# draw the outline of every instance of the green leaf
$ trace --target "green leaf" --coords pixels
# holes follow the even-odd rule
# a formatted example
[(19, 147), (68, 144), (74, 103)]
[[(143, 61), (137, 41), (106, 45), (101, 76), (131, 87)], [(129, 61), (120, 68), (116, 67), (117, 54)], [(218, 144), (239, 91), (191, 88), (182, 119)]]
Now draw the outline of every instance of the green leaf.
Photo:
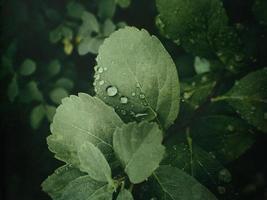
[(99, 0), (97, 1), (98, 5), (98, 16), (102, 19), (113, 18), (114, 14), (115, 14), (116, 6), (115, 0)]
[(84, 13), (83, 11), (82, 17), (83, 23), (81, 27), (80, 28), (79, 32), (80, 36), (85, 36), (89, 34), (87, 33), (91, 34), (93, 31), (97, 33), (101, 30), (100, 29), (99, 24), (96, 18), (92, 13), (85, 11)]
[(181, 44), (185, 50), (197, 56), (208, 58), (219, 58), (229, 70), (235, 72), (241, 65), (241, 61), (244, 54), (237, 34), (234, 29), (228, 26), (228, 18), (222, 3), (220, 0), (186, 0), (188, 1), (180, 0), (156, 0), (159, 13), (156, 21), (159, 28), (166, 37), (171, 39), (176, 43)]
[(48, 74), (48, 76), (52, 77), (56, 75), (60, 72), (61, 66), (60, 62), (58, 61), (60, 60), (54, 59), (56, 60), (52, 60), (49, 64), (47, 68)]
[(192, 177), (188, 175), (181, 170), (177, 168), (169, 166), (166, 166), (162, 165), (154, 172), (154, 176), (156, 181), (157, 181), (159, 189), (163, 191), (162, 195), (159, 199), (178, 200), (216, 200), (216, 198), (211, 192)]
[(129, 178), (132, 183), (138, 183), (142, 182), (149, 177), (152, 173), (158, 166), (164, 155), (165, 149), (161, 144), (163, 138), (162, 131), (158, 127), (156, 123), (141, 122), (140, 124), (134, 123), (124, 124), (121, 128), (117, 128), (114, 134), (113, 141), (114, 151), (124, 167), (124, 171), (128, 174)]
[(246, 151), (254, 142), (254, 138), (253, 133), (250, 126), (245, 123), (244, 121), (237, 118), (225, 116), (217, 116), (213, 115), (215, 116), (200, 117), (194, 121), (190, 129), (190, 134), (192, 139), (192, 143), (194, 143), (201, 147), (208, 152), (210, 152), (215, 155), (217, 159), (223, 163), (227, 163), (236, 159)]
[(154, 119), (159, 122), (162, 126), (166, 128), (170, 126), (176, 118), (179, 110), (179, 83), (176, 68), (170, 56), (161, 43), (155, 36), (150, 36), (146, 30), (139, 30), (133, 27), (126, 27), (113, 33), (109, 38), (105, 40), (99, 51), (97, 58), (97, 62), (95, 78), (95, 90), (98, 97), (108, 104), (113, 106), (120, 115), (127, 121), (140, 121), (143, 119), (150, 120)]
[(45, 109), (43, 105), (41, 104), (37, 106), (32, 109), (30, 116), (30, 123), (32, 128), (34, 129), (38, 129), (45, 116)]
[(20, 95), (20, 101), (23, 102), (28, 103), (35, 100), (35, 101), (42, 102), (43, 100), (43, 95), (41, 91), (39, 90), (38, 85), (35, 81), (30, 81), (21, 92)]
[(73, 81), (71, 79), (65, 78), (61, 78), (57, 80), (55, 84), (55, 86), (62, 88), (64, 88), (69, 91), (73, 89), (74, 85)]
[(64, 190), (69, 183), (74, 180), (85, 174), (77, 169), (70, 166), (72, 165), (65, 165), (59, 168), (42, 183), (42, 190), (49, 194), (50, 197), (54, 199), (52, 200), (59, 200)]
[(51, 100), (56, 104), (60, 104), (62, 99), (68, 96), (69, 95), (67, 91), (63, 88), (56, 88), (52, 90), (49, 95)]
[(106, 19), (103, 25), (103, 36), (108, 37), (111, 33), (115, 31), (116, 27), (114, 23), (109, 19)]
[(90, 52), (90, 53), (95, 54), (97, 54), (100, 46), (103, 42), (103, 39), (95, 37), (94, 38), (90, 36), (83, 38), (78, 47), (78, 51), (79, 55), (85, 55)]
[(236, 82), (236, 83), (230, 91), (224, 95), (213, 99), (215, 101), (225, 100), (232, 106), (236, 109), (237, 113), (239, 113), (243, 119), (247, 121), (249, 124), (253, 125), (258, 129), (264, 132), (267, 132), (267, 78), (266, 80), (267, 74), (267, 68), (265, 68), (260, 70), (250, 73), (239, 81)]
[(82, 144), (78, 151), (78, 154), (81, 165), (80, 166), (81, 171), (87, 172), (91, 178), (98, 181), (112, 183), (113, 181), (111, 175), (111, 170), (109, 165), (107, 161), (101, 151), (91, 143), (87, 142), (83, 144)]
[(67, 12), (69, 16), (74, 18), (79, 19), (81, 18), (82, 14), (85, 10), (84, 6), (81, 4), (75, 1), (70, 1), (67, 5)]
[(131, 1), (132, 0), (115, 0), (118, 5), (123, 8), (126, 8), (130, 5)]
[(25, 59), (20, 68), (20, 74), (24, 76), (28, 76), (34, 73), (36, 69), (36, 64), (33, 60), (29, 59)]
[(13, 102), (18, 95), (19, 93), (19, 89), (17, 81), (17, 75), (15, 74), (12, 79), (8, 86), (8, 89), (7, 94), (10, 101)]
[(267, 25), (267, 15), (266, 11), (267, 7), (267, 2), (264, 0), (256, 0), (254, 1), (253, 10), (254, 14), (256, 18), (259, 22), (259, 23), (263, 25)]
[(80, 163), (77, 153), (78, 149), (83, 143), (88, 142), (92, 143), (101, 150), (109, 161), (112, 157), (112, 141), (113, 133), (117, 127), (121, 127), (122, 122), (115, 112), (113, 108), (109, 107), (96, 97), (92, 97), (86, 94), (80, 93), (78, 96), (71, 96), (62, 100), (62, 104), (58, 107), (51, 126), (52, 135), (48, 136), (48, 141), (49, 149), (56, 154), (56, 158), (79, 167)]
[(195, 70), (197, 74), (200, 74), (205, 73), (210, 71), (210, 64), (209, 60), (205, 59), (206, 58), (201, 58), (197, 56), (195, 57), (194, 66)]
[(134, 200), (134, 199), (130, 191), (128, 190), (125, 189), (121, 190), (117, 198), (117, 200)]
[(84, 176), (76, 179), (69, 184), (67, 186), (64, 190), (60, 200), (101, 200), (99, 199), (108, 200), (112, 200), (112, 195), (113, 191), (111, 188), (110, 189), (106, 183), (100, 182), (94, 180), (88, 176)]
[[(167, 155), (162, 164), (169, 164), (174, 167), (178, 167), (189, 174), (194, 177), (203, 184), (206, 185), (218, 186), (221, 182), (221, 179), (219, 179), (219, 174), (221, 170), (226, 170), (221, 164), (217, 159), (216, 161), (215, 155), (207, 152), (196, 144), (193, 139), (192, 143), (187, 142), (187, 143), (182, 142), (169, 147), (166, 149)], [(227, 176), (231, 178), (231, 175)]]
[(207, 101), (209, 96), (211, 95), (214, 88), (216, 84), (216, 77), (211, 74), (201, 74), (193, 77), (194, 78), (184, 79), (181, 83), (181, 98), (180, 113), (178, 118), (181, 123), (183, 123), (191, 118), (196, 110), (204, 103)]
[(52, 122), (53, 120), (53, 118), (56, 112), (56, 107), (54, 106), (47, 105), (46, 104), (45, 109), (46, 116), (49, 122)]

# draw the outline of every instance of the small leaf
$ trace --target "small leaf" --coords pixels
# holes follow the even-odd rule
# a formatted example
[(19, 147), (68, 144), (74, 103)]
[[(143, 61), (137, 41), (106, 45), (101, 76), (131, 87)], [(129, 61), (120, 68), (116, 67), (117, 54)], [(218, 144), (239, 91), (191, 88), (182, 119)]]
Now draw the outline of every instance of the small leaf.
[(236, 109), (237, 113), (239, 113), (243, 119), (247, 121), (249, 124), (253, 125), (258, 129), (264, 132), (267, 132), (267, 78), (266, 80), (267, 74), (267, 68), (265, 68), (260, 70), (250, 73), (239, 81), (236, 82), (236, 83), (230, 91), (224, 95), (213, 99), (213, 101), (226, 100), (230, 105)]
[(121, 127), (122, 122), (113, 109), (105, 104), (96, 97), (92, 97), (86, 94), (80, 93), (78, 96), (71, 96), (62, 100), (62, 104), (58, 107), (51, 126), (52, 135), (47, 138), (49, 149), (56, 154), (56, 158), (79, 167), (80, 163), (77, 153), (79, 147), (86, 142), (90, 142), (100, 149), (107, 159), (109, 161), (112, 157), (112, 141), (113, 133), (117, 127)]
[(91, 178), (98, 181), (112, 183), (111, 170), (107, 161), (104, 156), (99, 149), (92, 144), (93, 143), (86, 142), (79, 148), (78, 153), (79, 159), (81, 164), (80, 167), (81, 171), (87, 172)]
[[(105, 40), (99, 51), (97, 58), (97, 63), (95, 77), (95, 89), (98, 97), (108, 104), (113, 106), (125, 121), (141, 121), (143, 117), (147, 121), (155, 119), (158, 122), (165, 128), (169, 127), (177, 117), (179, 106), (179, 83), (176, 68), (170, 56), (161, 43), (155, 36), (150, 36), (146, 30), (139, 30), (133, 27), (126, 27), (113, 33), (109, 38)], [(116, 93), (110, 93), (111, 90), (116, 91)]]
[(155, 123), (142, 122), (138, 124), (136, 123), (131, 123), (124, 125), (120, 128), (117, 128), (114, 134), (113, 141), (114, 150), (122, 164), (126, 173), (128, 174), (129, 178), (132, 183), (140, 183), (150, 176), (155, 169), (159, 166), (159, 164), (163, 157), (165, 148), (161, 144), (163, 137), (162, 132)]
[(168, 199), (173, 200), (216, 200), (216, 198), (211, 192), (192, 177), (186, 174), (186, 173), (179, 169), (174, 167), (161, 165), (154, 173), (155, 180), (158, 184), (158, 188), (162, 191), (162, 195), (160, 198)]
[(83, 176), (76, 179), (68, 184), (66, 188), (65, 188), (61, 197), (59, 200), (101, 200), (99, 199), (108, 200), (112, 200), (112, 196), (113, 190), (109, 188), (107, 184), (102, 182), (99, 182), (94, 180), (88, 176)]
[(45, 108), (46, 116), (49, 122), (52, 122), (53, 120), (53, 118), (56, 112), (56, 107), (54, 106), (46, 105)]
[(73, 81), (71, 79), (65, 78), (61, 78), (57, 80), (55, 84), (55, 86), (59, 87), (64, 88), (69, 91), (73, 89), (74, 85)]
[(66, 186), (72, 181), (78, 178), (79, 177), (85, 175), (77, 169), (70, 166), (72, 165), (65, 165), (59, 168), (42, 183), (42, 190), (49, 194), (50, 197), (54, 199), (52, 200), (59, 200)]
[(118, 5), (123, 8), (126, 8), (130, 5), (131, 1), (132, 0), (115, 0)]
[(45, 116), (45, 109), (43, 105), (39, 105), (35, 107), (34, 107), (32, 111), (31, 110), (30, 118), (30, 122), (33, 129), (38, 129)]
[(134, 199), (130, 191), (128, 190), (125, 189), (121, 190), (117, 198), (117, 200), (134, 200)]
[(30, 59), (26, 59), (22, 64), (20, 68), (20, 74), (24, 76), (28, 76), (34, 73), (36, 69), (36, 63), (34, 61)]
[(67, 5), (67, 12), (69, 16), (74, 18), (79, 19), (81, 18), (82, 14), (83, 13), (85, 9), (83, 5), (75, 1), (70, 1)]
[(197, 55), (195, 58), (195, 60), (194, 65), (196, 73), (199, 74), (205, 73), (210, 71), (210, 63), (207, 59), (198, 57)]
[(43, 100), (43, 95), (41, 91), (39, 90), (38, 85), (35, 81), (30, 81), (26, 86), (21, 92), (20, 97), (20, 101), (23, 102), (28, 103), (35, 100), (35, 101), (42, 102)]
[(108, 37), (111, 33), (115, 31), (116, 27), (114, 23), (109, 19), (106, 19), (103, 25), (103, 36)]
[(58, 61), (60, 60), (55, 60), (57, 59), (53, 60), (49, 63), (49, 64), (47, 68), (48, 72), (48, 74), (51, 78), (52, 77), (56, 75), (60, 72), (61, 66), (60, 62)]
[(8, 89), (7, 94), (9, 98), (9, 99), (12, 103), (18, 95), (19, 93), (19, 89), (17, 81), (17, 75), (15, 74), (12, 79), (8, 86)]
[(89, 37), (83, 38), (78, 47), (78, 51), (79, 55), (84, 55), (90, 52), (90, 53), (95, 54), (97, 54), (100, 46), (103, 42), (103, 39), (95, 37), (93, 39), (90, 35)]
[(49, 95), (50, 95), (50, 99), (56, 104), (60, 104), (62, 99), (68, 96), (69, 95), (67, 91), (63, 88), (56, 88), (52, 90)]
[[(96, 18), (92, 13), (85, 11), (84, 13), (83, 11), (82, 17), (83, 23), (81, 28), (88, 30), (86, 32), (91, 31), (91, 32), (93, 31), (97, 33), (100, 31), (99, 23), (98, 22)], [(84, 32), (85, 33), (85, 30), (83, 30)]]

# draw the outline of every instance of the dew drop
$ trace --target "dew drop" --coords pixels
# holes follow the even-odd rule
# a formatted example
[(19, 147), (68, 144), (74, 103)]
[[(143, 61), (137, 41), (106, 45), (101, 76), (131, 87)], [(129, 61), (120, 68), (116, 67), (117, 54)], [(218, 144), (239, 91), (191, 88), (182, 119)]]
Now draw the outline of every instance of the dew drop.
[(98, 71), (99, 73), (103, 73), (104, 69), (101, 67), (99, 67)]
[(96, 86), (96, 82), (93, 82), (93, 86)]
[(217, 189), (219, 194), (224, 194), (226, 191), (225, 187), (221, 186), (218, 186)]
[(234, 132), (234, 126), (230, 125), (228, 125), (227, 128), (227, 130), (232, 132), (233, 130)]
[(95, 80), (99, 80), (100, 79), (100, 75), (98, 74), (95, 75)]
[(230, 170), (224, 169), (222, 169), (219, 173), (218, 177), (219, 179), (220, 180), (226, 183), (230, 183), (232, 179), (232, 177), (229, 171)]
[(128, 98), (123, 96), (120, 98), (120, 102), (123, 104), (126, 104), (128, 102)]
[(103, 71), (107, 71), (107, 67), (102, 68), (105, 70)]
[(116, 95), (118, 93), (118, 89), (116, 87), (112, 86), (108, 86), (106, 90), (108, 96), (112, 97)]
[(185, 91), (183, 95), (184, 99), (189, 99), (192, 95), (192, 93), (186, 92)]
[(136, 93), (134, 92), (131, 93), (132, 96), (136, 96)]
[(100, 86), (104, 84), (104, 80), (100, 80), (102, 81), (99, 81), (99, 84)]
[(145, 95), (144, 94), (140, 94), (139, 96), (141, 99), (145, 99)]

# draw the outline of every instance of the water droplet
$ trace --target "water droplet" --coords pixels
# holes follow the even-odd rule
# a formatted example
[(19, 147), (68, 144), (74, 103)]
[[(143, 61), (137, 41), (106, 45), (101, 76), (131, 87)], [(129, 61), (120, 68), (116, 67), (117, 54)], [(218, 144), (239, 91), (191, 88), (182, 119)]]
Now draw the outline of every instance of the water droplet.
[(177, 146), (175, 144), (173, 147), (174, 150), (177, 150)]
[(219, 173), (218, 177), (220, 181), (222, 181), (226, 183), (230, 183), (232, 179), (231, 172), (230, 174), (229, 170), (225, 169), (222, 169)]
[(98, 74), (95, 75), (95, 80), (99, 80), (100, 79), (100, 75)]
[(112, 86), (108, 86), (106, 90), (107, 94), (107, 95), (111, 97), (116, 95), (118, 93), (118, 89), (116, 87)]
[(196, 83), (194, 82), (193, 81), (191, 85), (194, 87), (195, 87)]
[(126, 104), (128, 102), (128, 98), (123, 96), (120, 98), (120, 102), (123, 104)]
[(140, 94), (139, 96), (141, 99), (145, 99), (145, 95), (144, 94)]
[(221, 186), (218, 186), (217, 189), (219, 194), (224, 194), (226, 191), (225, 187)]
[(188, 92), (184, 92), (183, 96), (185, 100), (186, 99), (189, 99), (192, 95), (192, 93)]
[(100, 80), (102, 81), (99, 81), (99, 84), (100, 86), (104, 84), (104, 80)]
[(233, 130), (234, 132), (234, 126), (230, 125), (228, 125), (227, 128), (227, 130), (232, 132)]
[(101, 67), (99, 67), (98, 70), (99, 73), (103, 73), (104, 69)]
[(136, 118), (145, 116), (149, 115), (146, 113), (139, 113), (135, 115)]
[(93, 86), (96, 86), (96, 82), (93, 82)]
[(94, 91), (97, 92), (98, 91), (97, 88), (94, 88)]
[(104, 71), (107, 71), (107, 67), (104, 67)]
[(265, 113), (264, 114), (264, 119), (267, 120), (267, 112)]
[(181, 42), (179, 38), (175, 40), (174, 39), (174, 43), (179, 46), (180, 44), (181, 46)]
[(201, 82), (206, 82), (207, 81), (207, 77), (205, 76), (204, 75), (201, 79)]
[(131, 93), (132, 96), (136, 96), (136, 93), (134, 92)]

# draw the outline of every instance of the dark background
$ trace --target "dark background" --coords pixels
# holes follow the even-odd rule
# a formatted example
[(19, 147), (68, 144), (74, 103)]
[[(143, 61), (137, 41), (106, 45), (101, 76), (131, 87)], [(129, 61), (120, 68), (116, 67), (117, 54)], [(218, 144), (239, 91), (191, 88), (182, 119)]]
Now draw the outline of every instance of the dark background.
[[(40, 183), (58, 167), (62, 164), (54, 158), (47, 148), (46, 139), (49, 133), (49, 123), (45, 121), (38, 130), (33, 130), (29, 124), (29, 113), (33, 105), (32, 104), (26, 105), (18, 102), (10, 103), (6, 94), (6, 89), (11, 77), (7, 76), (1, 82), (0, 91), (1, 103), (0, 107), (1, 115), (1, 127), (0, 131), (2, 136), (3, 167), (2, 174), (2, 191), (3, 199), (8, 200), (14, 200), (19, 199), (24, 200), (44, 200), (49, 198), (46, 194), (41, 191)], [(11, 0), (9, 1), (1, 1), (1, 55), (5, 50), (11, 40), (19, 39), (18, 50), (14, 61), (17, 65), (26, 57), (30, 57), (35, 59), (39, 62), (44, 62), (52, 57), (58, 56), (66, 62), (72, 60), (75, 64), (74, 68), (76, 84), (72, 94), (76, 94), (79, 91), (90, 93), (92, 94), (93, 67), (95, 63), (95, 56), (90, 54), (82, 57), (75, 52), (70, 56), (66, 57), (59, 51), (59, 47), (48, 43), (47, 33), (41, 28), (36, 27), (36, 16), (44, 12), (44, 4), (57, 10), (63, 12), (67, 0), (54, 1), (46, 0), (42, 1), (38, 0)], [(224, 196), (220, 199), (259, 200), (267, 199), (266, 183), (267, 167), (266, 163), (267, 143), (267, 135), (259, 134), (253, 147), (237, 160), (228, 166), (233, 176), (232, 192), (231, 197)], [(157, 13), (154, 1), (142, 0), (133, 0), (132, 5), (128, 8), (124, 10), (119, 8), (115, 14), (114, 21), (125, 20), (127, 24), (147, 29), (150, 33), (158, 36), (173, 57), (185, 52), (180, 48), (176, 47), (167, 40), (162, 38), (159, 34), (154, 24), (154, 20)], [(224, 0), (224, 4), (231, 23), (245, 22), (254, 25), (251, 9), (254, 0)], [(45, 30), (54, 26), (53, 22), (46, 21)], [(21, 5), (21, 1), (27, 9), (22, 12)], [(86, 1), (88, 5), (91, 1)]]

